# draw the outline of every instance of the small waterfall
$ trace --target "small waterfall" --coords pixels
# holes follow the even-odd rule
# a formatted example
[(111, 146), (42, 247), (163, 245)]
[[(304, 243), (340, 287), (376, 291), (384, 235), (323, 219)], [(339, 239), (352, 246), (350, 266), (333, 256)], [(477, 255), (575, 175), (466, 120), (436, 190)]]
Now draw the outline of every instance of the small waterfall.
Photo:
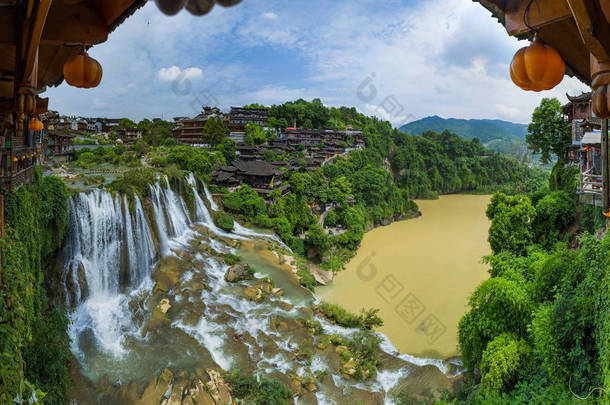
[(204, 182), (203, 187), (204, 185), (204, 190), (205, 196), (208, 201), (210, 205), (210, 208), (214, 211), (218, 211), (218, 209), (219, 209), (212, 196), (206, 184)]

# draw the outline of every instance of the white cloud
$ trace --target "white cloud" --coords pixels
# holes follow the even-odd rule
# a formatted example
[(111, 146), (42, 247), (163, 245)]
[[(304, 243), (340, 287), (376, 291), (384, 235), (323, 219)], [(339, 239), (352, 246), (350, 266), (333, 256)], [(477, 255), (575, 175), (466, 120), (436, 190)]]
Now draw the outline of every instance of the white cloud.
[(170, 82), (177, 79), (182, 80), (187, 79), (194, 80), (198, 80), (203, 78), (203, 72), (200, 68), (194, 67), (190, 67), (182, 70), (177, 66), (174, 65), (168, 68), (161, 68), (156, 76), (161, 80)]
[(272, 12), (266, 12), (262, 14), (262, 17), (265, 19), (271, 20), (275, 20), (279, 17), (278, 16), (276, 13)]

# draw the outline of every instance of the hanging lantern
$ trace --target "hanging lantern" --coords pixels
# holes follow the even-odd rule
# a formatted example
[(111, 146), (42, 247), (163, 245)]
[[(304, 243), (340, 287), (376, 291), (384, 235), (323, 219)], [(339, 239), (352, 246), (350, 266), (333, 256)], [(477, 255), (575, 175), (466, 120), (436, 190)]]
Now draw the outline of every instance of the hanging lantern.
[(210, 12), (214, 5), (214, 0), (189, 0), (186, 5), (186, 9), (192, 14), (196, 16), (201, 16), (206, 14)]
[(99, 62), (91, 57), (83, 50), (82, 52), (66, 61), (63, 67), (63, 71), (64, 77), (67, 83), (72, 86), (82, 88), (90, 88), (95, 87), (100, 84), (103, 72), (102, 68)]
[(42, 122), (35, 117), (32, 117), (32, 118), (29, 123), (28, 127), (30, 130), (38, 132), (43, 130), (44, 126)]
[(186, 4), (187, 0), (154, 0), (157, 6), (164, 14), (169, 15), (175, 15), (183, 9)]
[(536, 35), (531, 43), (528, 47), (521, 48), (514, 56), (510, 66), (510, 75), (513, 82), (519, 87), (524, 90), (539, 91), (552, 89), (561, 82), (565, 74), (565, 64), (557, 51), (550, 46), (543, 43)]
[(15, 164), (18, 160), (17, 156), (16, 158), (15, 156), (13, 159), (13, 162), (15, 162)]

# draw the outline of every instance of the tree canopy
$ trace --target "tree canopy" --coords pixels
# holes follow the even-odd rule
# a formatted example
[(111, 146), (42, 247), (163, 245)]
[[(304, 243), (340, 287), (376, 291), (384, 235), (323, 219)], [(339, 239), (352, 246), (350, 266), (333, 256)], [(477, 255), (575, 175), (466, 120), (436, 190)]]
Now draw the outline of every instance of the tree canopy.
[(555, 155), (560, 162), (563, 162), (565, 158), (564, 154), (566, 148), (571, 142), (571, 138), (569, 125), (564, 119), (562, 115), (562, 107), (559, 101), (555, 98), (551, 99), (547, 98), (543, 98), (540, 104), (534, 111), (532, 115), (532, 121), (528, 126), (528, 132), (526, 139), (530, 149), (535, 153), (540, 153), (542, 161), (547, 164), (551, 159), (551, 155)]

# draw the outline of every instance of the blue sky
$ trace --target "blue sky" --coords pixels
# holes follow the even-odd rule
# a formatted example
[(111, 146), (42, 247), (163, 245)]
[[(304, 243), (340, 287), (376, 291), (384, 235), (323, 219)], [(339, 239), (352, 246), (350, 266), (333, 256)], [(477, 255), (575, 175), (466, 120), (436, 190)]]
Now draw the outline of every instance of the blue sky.
[(196, 116), (202, 104), (217, 104), (223, 108), (252, 103), (275, 104), (300, 98), (320, 98), (325, 104), (354, 106), (363, 113), (390, 120), (395, 125), (432, 115), (460, 118), (497, 118), (517, 122), (528, 122), (532, 111), (543, 97), (558, 97), (565, 102), (565, 93), (580, 93), (588, 88), (576, 79), (567, 77), (556, 89), (540, 93), (524, 92), (513, 85), (508, 74), (508, 66), (515, 51), (528, 44), (508, 37), (504, 29), (482, 6), (469, 0), (385, 0), (243, 0), (240, 5), (230, 8), (215, 7), (207, 16), (193, 17), (186, 10), (171, 18), (161, 14), (152, 0), (111, 34), (107, 42), (94, 47), (89, 53), (103, 65), (104, 75), (99, 88), (84, 90), (63, 85), (48, 90), (49, 108), (71, 115), (141, 118), (187, 116)]

